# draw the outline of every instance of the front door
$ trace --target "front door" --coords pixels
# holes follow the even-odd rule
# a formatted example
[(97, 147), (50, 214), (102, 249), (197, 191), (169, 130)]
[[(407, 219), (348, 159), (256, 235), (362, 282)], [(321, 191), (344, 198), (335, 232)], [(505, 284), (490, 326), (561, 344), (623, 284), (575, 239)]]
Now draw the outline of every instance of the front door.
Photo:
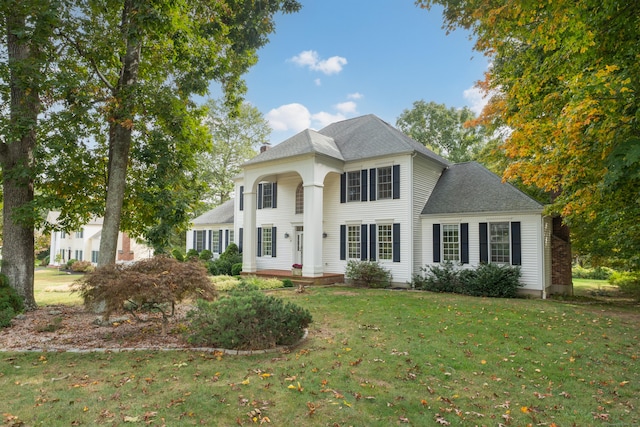
[(296, 264), (303, 264), (303, 226), (296, 226), (295, 239), (295, 247), (294, 256)]

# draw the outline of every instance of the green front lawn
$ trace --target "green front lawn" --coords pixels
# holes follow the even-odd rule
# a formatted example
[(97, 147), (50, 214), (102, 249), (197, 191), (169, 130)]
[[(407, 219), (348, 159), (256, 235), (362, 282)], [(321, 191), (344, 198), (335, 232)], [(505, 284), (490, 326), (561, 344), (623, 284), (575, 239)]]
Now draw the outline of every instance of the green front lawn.
[(347, 287), (311, 288), (301, 295), (289, 288), (272, 292), (309, 309), (314, 317), (308, 340), (290, 353), (235, 356), (189, 351), (74, 354), (70, 353), (4, 353), (0, 367), (0, 403), (6, 421), (14, 417), (28, 425), (64, 426), (75, 425), (213, 425), (226, 426), (254, 424), (328, 426), (450, 425), (533, 426), (637, 425), (640, 421), (640, 380), (639, 313), (609, 305), (520, 299), (512, 300), (488, 299), (422, 292), (354, 289)]
[(78, 294), (71, 292), (71, 287), (74, 281), (81, 276), (77, 274), (69, 274), (56, 268), (36, 268), (34, 275), (34, 297), (38, 305), (67, 304), (81, 304), (82, 301)]

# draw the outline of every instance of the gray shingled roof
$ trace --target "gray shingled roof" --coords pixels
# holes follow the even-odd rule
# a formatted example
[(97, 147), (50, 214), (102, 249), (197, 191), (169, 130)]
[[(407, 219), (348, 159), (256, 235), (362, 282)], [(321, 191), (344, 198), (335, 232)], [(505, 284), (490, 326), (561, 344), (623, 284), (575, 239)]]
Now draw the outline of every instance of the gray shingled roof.
[(510, 184), (502, 182), (501, 178), (496, 175), (477, 162), (468, 162), (452, 165), (444, 170), (424, 208), (421, 214), (441, 214), (495, 212), (541, 212), (544, 206)]
[(209, 211), (194, 219), (192, 222), (195, 225), (224, 224), (231, 223), (235, 222), (234, 221), (234, 198), (225, 202), (221, 205)]
[(448, 166), (449, 162), (417, 142), (413, 140), (374, 115), (371, 114), (334, 123), (317, 132), (312, 130), (306, 130), (265, 151), (246, 163), (248, 165), (310, 153), (323, 154), (344, 161), (350, 161), (408, 153), (419, 153), (443, 166)]

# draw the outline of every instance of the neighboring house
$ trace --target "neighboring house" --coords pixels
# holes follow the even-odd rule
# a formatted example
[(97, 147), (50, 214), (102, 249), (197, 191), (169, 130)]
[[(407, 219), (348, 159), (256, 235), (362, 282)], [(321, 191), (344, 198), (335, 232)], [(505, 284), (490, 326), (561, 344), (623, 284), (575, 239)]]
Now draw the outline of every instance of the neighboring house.
[(211, 210), (196, 218), (192, 222), (192, 229), (187, 232), (186, 249), (195, 249), (199, 252), (206, 249), (211, 251), (216, 259), (225, 250), (230, 243), (235, 242), (234, 223), (234, 198), (225, 202), (221, 205)]
[[(319, 131), (306, 130), (263, 152), (243, 165), (243, 171), (236, 179), (232, 234), (243, 253), (243, 273), (258, 273), (263, 270), (289, 270), (293, 264), (303, 264), (302, 275), (309, 278), (318, 278), (328, 274), (344, 274), (348, 260), (375, 260), (392, 273), (394, 284), (405, 285), (426, 266), (451, 261), (463, 268), (486, 262), (520, 266), (522, 272), (523, 292), (539, 297), (562, 290), (552, 287), (551, 220), (543, 215), (543, 206), (476, 163), (452, 164), (372, 114), (332, 124)], [(202, 216), (192, 231), (223, 229), (222, 225), (229, 227), (232, 219), (228, 217), (207, 225)], [(187, 248), (193, 248), (195, 240), (203, 248), (207, 248), (204, 232), (201, 239), (188, 238)]]
[[(72, 232), (56, 231), (51, 233), (50, 260), (50, 265), (58, 266), (63, 265), (71, 259), (87, 261), (97, 265), (103, 220), (102, 218), (94, 218), (78, 230)], [(153, 249), (130, 238), (126, 233), (120, 232), (118, 237), (117, 254), (116, 262), (120, 262), (135, 261), (141, 259), (153, 257)], [(55, 224), (59, 216), (59, 212), (49, 212), (47, 219), (50, 224)]]

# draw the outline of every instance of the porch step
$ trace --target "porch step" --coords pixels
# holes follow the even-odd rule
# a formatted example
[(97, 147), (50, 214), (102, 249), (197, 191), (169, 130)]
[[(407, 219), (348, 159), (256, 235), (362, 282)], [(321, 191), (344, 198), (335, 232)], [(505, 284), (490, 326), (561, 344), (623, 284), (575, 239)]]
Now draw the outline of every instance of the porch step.
[(291, 280), (296, 285), (326, 285), (338, 283), (344, 283), (344, 275), (340, 274), (326, 273), (319, 277), (296, 276), (292, 275), (291, 271), (283, 270), (262, 270), (260, 271), (250, 273), (242, 272), (240, 276), (250, 276), (248, 275), (267, 278), (275, 278), (280, 280), (287, 279)]

